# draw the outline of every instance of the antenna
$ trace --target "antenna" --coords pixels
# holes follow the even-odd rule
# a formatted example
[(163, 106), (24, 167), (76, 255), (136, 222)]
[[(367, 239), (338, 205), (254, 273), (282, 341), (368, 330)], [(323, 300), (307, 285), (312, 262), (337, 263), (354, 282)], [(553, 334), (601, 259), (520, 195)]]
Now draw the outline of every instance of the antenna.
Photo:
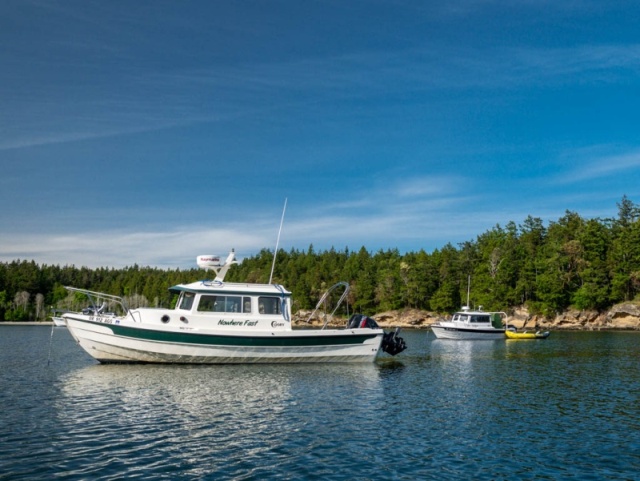
[(270, 285), (272, 282), (273, 274), (275, 266), (276, 257), (278, 249), (280, 236), (282, 228), (285, 213), (287, 204), (287, 198), (285, 198), (285, 202), (284, 205), (279, 229), (277, 238), (276, 247), (274, 253), (272, 267), (269, 282)]

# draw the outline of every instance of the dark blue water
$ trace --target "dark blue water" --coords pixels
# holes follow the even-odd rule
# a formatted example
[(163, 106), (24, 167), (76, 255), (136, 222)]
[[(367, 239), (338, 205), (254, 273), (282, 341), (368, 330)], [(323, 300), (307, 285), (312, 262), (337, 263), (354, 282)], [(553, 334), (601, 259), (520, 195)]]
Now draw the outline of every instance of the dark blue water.
[(99, 365), (75, 345), (66, 329), (43, 326), (0, 326), (0, 480), (232, 479), (237, 480), (300, 479), (362, 480), (469, 479), (505, 480), (522, 479), (638, 480), (640, 467), (640, 333), (554, 333), (545, 341), (437, 341), (429, 331), (403, 331), (409, 349), (396, 358), (384, 358), (370, 365), (188, 366), (156, 365)]

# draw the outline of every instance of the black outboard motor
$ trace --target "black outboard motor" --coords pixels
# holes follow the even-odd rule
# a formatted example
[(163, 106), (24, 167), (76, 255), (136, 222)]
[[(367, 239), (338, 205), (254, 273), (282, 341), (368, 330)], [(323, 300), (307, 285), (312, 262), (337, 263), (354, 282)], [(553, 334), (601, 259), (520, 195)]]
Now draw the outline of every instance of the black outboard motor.
[[(401, 328), (396, 328), (395, 332), (384, 332), (383, 339), (381, 345), (381, 349), (385, 352), (393, 356), (398, 354), (406, 349), (406, 344), (402, 337), (397, 336)], [(363, 314), (353, 314), (346, 325), (348, 329), (364, 328), (379, 329), (379, 327), (375, 320)]]
[(381, 349), (391, 355), (394, 356), (405, 350), (407, 346), (404, 340), (398, 334), (401, 328), (396, 328), (395, 332), (387, 332), (384, 334), (381, 346)]

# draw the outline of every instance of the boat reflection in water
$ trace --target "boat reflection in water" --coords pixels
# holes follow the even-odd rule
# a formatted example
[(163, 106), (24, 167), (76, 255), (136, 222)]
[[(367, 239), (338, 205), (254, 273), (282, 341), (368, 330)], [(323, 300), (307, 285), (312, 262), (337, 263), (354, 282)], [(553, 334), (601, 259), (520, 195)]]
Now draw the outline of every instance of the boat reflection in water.
[[(265, 462), (287, 462), (292, 453), (299, 457), (310, 449), (308, 436), (300, 438), (299, 429), (316, 432), (316, 443), (324, 443), (321, 433), (340, 428), (330, 424), (344, 422), (344, 399), (352, 400), (348, 407), (351, 420), (368, 419), (376, 413), (371, 407), (384, 404), (385, 394), (380, 382), (379, 366), (367, 363), (344, 366), (336, 364), (238, 365), (219, 366), (114, 364), (89, 366), (69, 373), (62, 379), (61, 394), (56, 401), (56, 430), (65, 435), (53, 440), (53, 448), (65, 453), (59, 463), (59, 470), (82, 477), (88, 473), (106, 475), (105, 468), (114, 474), (126, 472), (129, 477), (154, 474), (154, 465), (164, 477), (174, 469), (182, 475), (196, 478), (204, 473), (210, 476), (233, 477), (239, 473), (246, 473), (257, 466), (267, 469)], [(136, 466), (145, 467), (145, 473), (136, 473)], [(117, 460), (129, 460), (129, 467)], [(339, 440), (331, 439), (331, 449)]]

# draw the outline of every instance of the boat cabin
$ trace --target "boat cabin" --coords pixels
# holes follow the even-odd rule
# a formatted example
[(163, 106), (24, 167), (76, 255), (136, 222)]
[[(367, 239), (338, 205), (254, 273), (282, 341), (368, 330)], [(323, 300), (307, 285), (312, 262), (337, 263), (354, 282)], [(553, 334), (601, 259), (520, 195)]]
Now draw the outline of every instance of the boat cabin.
[(481, 305), (477, 311), (470, 311), (468, 307), (464, 306), (461, 312), (456, 312), (452, 317), (452, 322), (464, 323), (473, 326), (491, 326), (498, 329), (503, 327), (503, 314), (505, 318), (507, 314), (496, 312), (486, 312), (482, 311), (482, 307)]
[(453, 321), (469, 323), (477, 324), (478, 323), (490, 324), (491, 320), (490, 319), (490, 313), (483, 314), (473, 313), (475, 314), (465, 313), (455, 313), (452, 319)]
[[(286, 301), (278, 297), (262, 295), (255, 296), (237, 295), (201, 294), (198, 297), (197, 293), (184, 291), (180, 295), (176, 309), (180, 310), (191, 311), (195, 308), (197, 312), (237, 313), (252, 314), (258, 313), (260, 314), (281, 315), (286, 308)], [(198, 299), (197, 303), (194, 301)]]
[(270, 329), (276, 328), (291, 329), (291, 293), (281, 286), (273, 284), (247, 284), (201, 281), (190, 284), (173, 286), (169, 290), (180, 293), (174, 310), (181, 314), (181, 320), (186, 320), (199, 327), (225, 327), (223, 326), (261, 328)]

